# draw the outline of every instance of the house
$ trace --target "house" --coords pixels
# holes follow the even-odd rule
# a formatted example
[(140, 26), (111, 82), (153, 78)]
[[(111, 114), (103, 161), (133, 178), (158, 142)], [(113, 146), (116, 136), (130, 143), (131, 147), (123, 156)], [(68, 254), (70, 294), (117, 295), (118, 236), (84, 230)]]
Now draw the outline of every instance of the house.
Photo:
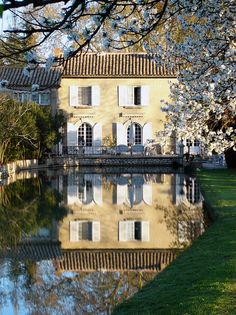
[[(171, 69), (164, 65), (158, 65), (155, 60), (155, 56), (142, 53), (83, 53), (64, 62), (64, 68), (59, 91), (59, 109), (63, 111), (67, 117), (67, 124), (64, 131), (63, 147), (68, 152), (80, 145), (84, 145), (86, 153), (94, 152), (93, 148), (98, 148), (104, 144), (104, 139), (108, 139), (117, 145), (144, 145), (148, 143), (148, 140), (155, 139), (158, 131), (162, 130), (164, 125), (165, 115), (161, 110), (161, 99), (167, 100), (169, 93), (169, 80), (175, 80), (176, 76), (176, 69)], [(164, 153), (175, 152), (175, 144), (173, 140), (164, 149)]]
[(63, 249), (123, 249), (164, 249), (172, 248), (173, 244), (179, 247), (185, 242), (189, 242), (203, 232), (203, 222), (202, 199), (200, 195), (199, 188), (195, 178), (185, 176), (177, 174), (124, 174), (95, 174), (71, 169), (71, 171), (58, 177), (58, 187), (60, 192), (64, 197), (63, 204), (68, 210), (68, 215), (60, 222), (59, 239)]
[(5, 89), (2, 91), (6, 91), (12, 95), (16, 99), (22, 102), (30, 101), (35, 102), (42, 106), (51, 106), (52, 113), (56, 113), (58, 104), (58, 89), (60, 85), (61, 72), (60, 69), (55, 69), (47, 70), (41, 67), (34, 69), (29, 76), (25, 75), (23, 68), (19, 67), (0, 67), (0, 81), (5, 82)]

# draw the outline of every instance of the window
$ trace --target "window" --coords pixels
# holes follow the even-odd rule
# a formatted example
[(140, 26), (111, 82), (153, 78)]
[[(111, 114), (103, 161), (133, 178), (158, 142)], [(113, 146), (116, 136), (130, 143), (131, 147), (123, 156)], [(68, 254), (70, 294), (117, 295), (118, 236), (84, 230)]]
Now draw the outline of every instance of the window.
[(119, 224), (119, 241), (149, 241), (149, 222), (147, 221), (134, 221), (129, 220), (125, 221), (120, 221)]
[(39, 105), (39, 94), (37, 93), (33, 93), (31, 97), (32, 102), (38, 103)]
[(100, 100), (100, 87), (98, 86), (70, 86), (69, 95), (70, 100), (70, 104), (69, 105), (74, 107), (85, 106), (99, 106)]
[(18, 101), (22, 103), (27, 102), (34, 102), (40, 105), (50, 105), (50, 93), (46, 92), (42, 93), (36, 93), (38, 92), (33, 93), (27, 92), (17, 92), (15, 93), (14, 94), (14, 98), (18, 100)]
[(119, 94), (119, 106), (147, 106), (149, 103), (149, 86), (119, 86), (118, 92)]
[(78, 87), (78, 105), (92, 105), (92, 90), (90, 86), (88, 87)]
[(86, 179), (82, 176), (79, 177), (78, 190), (78, 197), (82, 203), (83, 204), (90, 204), (93, 200), (93, 187), (92, 180), (90, 180)]
[(50, 103), (50, 94), (48, 93), (40, 93), (39, 96), (40, 97), (39, 100), (39, 104), (42, 105), (49, 105)]
[(198, 183), (196, 179), (197, 178), (189, 178), (187, 179), (186, 180), (186, 194), (188, 201), (192, 204), (194, 204), (200, 201), (200, 188)]
[(190, 139), (187, 139), (186, 141), (186, 145), (187, 147), (196, 146), (200, 146), (200, 143), (198, 139), (194, 139), (193, 143)]
[(91, 147), (92, 145), (92, 128), (89, 124), (85, 123), (83, 123), (78, 129), (78, 145), (85, 145), (83, 146)]
[(200, 146), (200, 143), (198, 139), (195, 139), (194, 142), (194, 146)]
[(142, 130), (140, 125), (136, 123), (132, 123), (127, 129), (127, 141), (128, 145), (133, 144), (142, 144)]
[(100, 241), (100, 222), (98, 221), (89, 221), (79, 220), (77, 221), (70, 221), (70, 240), (71, 242), (84, 241)]

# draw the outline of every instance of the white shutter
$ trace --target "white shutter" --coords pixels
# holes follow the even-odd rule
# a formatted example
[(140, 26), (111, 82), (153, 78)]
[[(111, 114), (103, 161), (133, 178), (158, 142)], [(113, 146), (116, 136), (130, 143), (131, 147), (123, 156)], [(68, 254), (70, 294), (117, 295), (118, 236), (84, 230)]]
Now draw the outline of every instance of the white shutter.
[(123, 205), (121, 204), (125, 203), (127, 195), (127, 185), (121, 185), (117, 184), (117, 205)]
[(72, 205), (76, 203), (79, 203), (79, 200), (77, 196), (78, 187), (77, 185), (69, 184), (68, 183), (67, 190), (67, 203), (68, 205)]
[(135, 228), (135, 222), (133, 221), (126, 221), (126, 240), (129, 241), (133, 241), (135, 238), (135, 234), (134, 236), (135, 232), (134, 230)]
[(127, 145), (127, 132), (125, 126), (121, 123), (116, 123), (116, 131), (117, 145), (124, 144), (122, 145)]
[(96, 123), (93, 128), (93, 146), (101, 146), (102, 144), (102, 125), (100, 123)]
[(149, 221), (142, 221), (141, 224), (141, 237), (142, 241), (149, 241)]
[(99, 242), (100, 240), (100, 222), (98, 221), (93, 221), (92, 224), (92, 241)]
[(93, 177), (93, 196), (94, 202), (98, 205), (102, 205), (103, 201), (102, 196), (102, 176), (98, 174), (94, 174)]
[(144, 183), (143, 186), (143, 198), (144, 202), (148, 205), (152, 205), (152, 183)]
[(70, 106), (78, 106), (78, 86), (70, 86)]
[(70, 221), (70, 242), (77, 242), (78, 240), (78, 221)]
[(98, 86), (93, 86), (91, 87), (92, 99), (92, 106), (99, 106), (100, 104), (100, 87)]
[(71, 123), (67, 123), (67, 145), (70, 146), (77, 146), (78, 141), (77, 136), (77, 131), (78, 127), (75, 125)]
[(141, 86), (141, 105), (144, 106), (148, 106), (149, 104), (149, 95), (150, 91), (148, 90), (150, 90), (148, 85), (143, 85), (145, 86)]
[(143, 142), (144, 146), (146, 144), (148, 139), (152, 139), (152, 123), (148, 122), (150, 123), (146, 123), (143, 128)]
[(179, 221), (181, 222), (178, 222), (178, 240), (180, 243), (184, 243), (188, 241), (188, 227), (187, 222), (183, 221)]
[(120, 85), (118, 88), (118, 92), (119, 106), (124, 106), (129, 105), (129, 88), (128, 86)]
[(126, 221), (119, 221), (119, 241), (125, 241), (127, 240), (126, 235)]

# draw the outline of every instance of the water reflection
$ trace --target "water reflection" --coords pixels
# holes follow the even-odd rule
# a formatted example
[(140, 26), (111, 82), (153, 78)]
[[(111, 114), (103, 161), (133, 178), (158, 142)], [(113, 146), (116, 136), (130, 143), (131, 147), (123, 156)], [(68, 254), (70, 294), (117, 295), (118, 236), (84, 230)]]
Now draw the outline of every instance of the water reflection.
[(13, 314), (16, 307), (18, 314), (36, 313), (43, 314), (109, 314), (113, 306), (132, 294), (174, 260), (179, 251), (204, 232), (205, 226), (204, 214), (202, 208), (202, 198), (196, 178), (182, 174), (153, 174), (129, 173), (105, 174), (71, 169), (45, 172), (36, 177), (20, 180), (1, 187), (0, 194), (0, 249), (0, 306), (5, 314)]

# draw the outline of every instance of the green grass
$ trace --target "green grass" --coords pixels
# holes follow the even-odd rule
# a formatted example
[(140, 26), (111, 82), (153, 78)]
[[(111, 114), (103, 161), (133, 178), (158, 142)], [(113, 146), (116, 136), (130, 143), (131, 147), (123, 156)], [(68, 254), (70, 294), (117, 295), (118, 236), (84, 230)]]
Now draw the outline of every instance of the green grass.
[(198, 173), (203, 193), (209, 209), (215, 217), (215, 221), (209, 228), (193, 245), (180, 255), (177, 259), (152, 281), (131, 298), (118, 306), (117, 306), (112, 315), (122, 314), (169, 315), (173, 314), (190, 315), (232, 315), (236, 314), (236, 170), (203, 170)]

